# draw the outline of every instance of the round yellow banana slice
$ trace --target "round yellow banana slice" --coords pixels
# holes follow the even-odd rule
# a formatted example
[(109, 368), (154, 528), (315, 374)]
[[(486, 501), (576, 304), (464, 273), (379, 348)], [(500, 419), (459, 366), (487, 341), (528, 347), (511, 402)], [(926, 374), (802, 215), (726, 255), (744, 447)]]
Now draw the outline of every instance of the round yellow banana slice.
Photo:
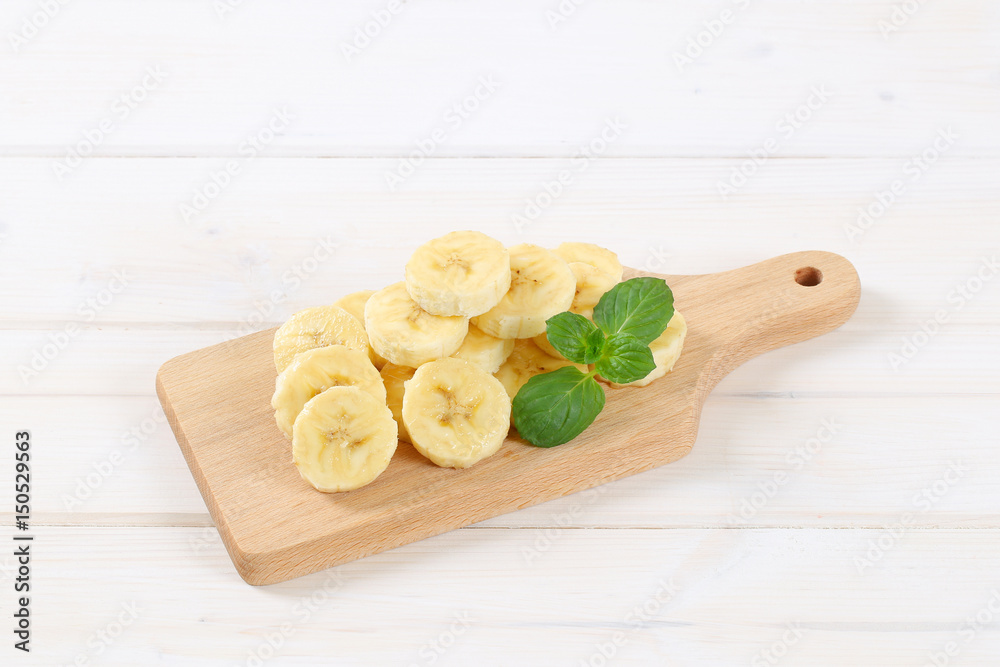
[(381, 290), (370, 297), (365, 308), (365, 324), (370, 342), (375, 351), (390, 362), (415, 368), (426, 362), (449, 356), (458, 351), (468, 331), (469, 322), (467, 318), (454, 316), (450, 317), (434, 315), (424, 310), (410, 297), (403, 282), (398, 282)]
[(567, 242), (561, 244), (553, 252), (568, 262), (577, 282), (575, 295), (572, 308), (579, 310), (594, 307), (605, 293), (622, 280), (623, 268), (616, 254), (609, 250), (590, 243)]
[(380, 371), (386, 394), (386, 402), (398, 427), (399, 439), (410, 443), (410, 437), (402, 418), (402, 406), (405, 389), (404, 384), (412, 378), (417, 369), (398, 365), (388, 362)]
[[(374, 290), (361, 290), (344, 296), (333, 304), (334, 305), (343, 309), (355, 317), (364, 329), (364, 310), (368, 300), (375, 292)], [(388, 361), (370, 347), (370, 356), (373, 364), (380, 370)]]
[(336, 306), (320, 306), (297, 312), (277, 330), (274, 337), (273, 346), (275, 365), (278, 373), (283, 372), (297, 355), (311, 349), (333, 345), (344, 345), (352, 349), (368, 353), (368, 339), (360, 322), (346, 311)]
[(403, 400), (402, 415), (414, 447), (422, 454), (441, 467), (466, 468), (497, 452), (501, 447), (510, 427), (511, 402), (503, 386), (498, 380), (473, 363), (459, 359), (447, 358), (427, 363), (417, 369), (412, 379), (406, 382)]
[(504, 339), (496, 338), (485, 333), (476, 327), (471, 325), (460, 349), (452, 357), (466, 360), (476, 364), (491, 374), (496, 372), (513, 350), (515, 341), (511, 339)]
[(687, 330), (686, 319), (676, 310), (663, 334), (649, 344), (656, 366), (645, 378), (629, 383), (608, 383), (612, 388), (620, 388), (628, 386), (643, 387), (671, 371), (676, 363), (681, 353)]
[(350, 349), (342, 345), (334, 345), (307, 351), (298, 355), (277, 379), (275, 392), (272, 399), (277, 425), (286, 436), (292, 437), (294, 422), (304, 405), (315, 396), (333, 386), (357, 386), (381, 402), (386, 402), (386, 391), (379, 373), (372, 364), (366, 353)]
[(585, 373), (589, 370), (586, 365), (572, 363), (561, 357), (557, 358), (546, 353), (532, 340), (528, 339), (516, 340), (514, 348), (511, 354), (494, 375), (502, 383), (511, 401), (515, 397), (518, 391), (531, 377), (567, 366), (574, 366)]
[(530, 244), (521, 244), (510, 248), (511, 287), (495, 307), (473, 319), (472, 323), (488, 334), (498, 338), (531, 338), (545, 331), (547, 319), (570, 308), (575, 294), (576, 281), (568, 264), (554, 253), (539, 246)]
[(456, 231), (425, 243), (414, 252), (405, 267), (405, 283), (410, 296), (426, 311), (434, 315), (471, 317), (482, 314), (496, 305), (509, 288), (511, 279), (510, 261), (507, 249), (498, 241), (480, 232), (472, 231)]
[(294, 423), (292, 448), (293, 460), (302, 478), (319, 491), (328, 493), (348, 491), (361, 487), (373, 481), (386, 469), (398, 444), (396, 424), (388, 407), (370, 394), (355, 386), (339, 386), (328, 389), (311, 399), (303, 408)]

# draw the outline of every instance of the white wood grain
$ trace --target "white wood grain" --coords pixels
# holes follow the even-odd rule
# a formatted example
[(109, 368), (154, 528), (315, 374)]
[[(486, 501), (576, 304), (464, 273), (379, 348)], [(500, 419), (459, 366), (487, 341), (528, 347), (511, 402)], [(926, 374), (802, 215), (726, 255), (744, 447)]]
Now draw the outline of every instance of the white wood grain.
[[(669, 273), (708, 273), (744, 266), (786, 252), (820, 248), (844, 254), (857, 265), (866, 289), (859, 314), (847, 326), (914, 328), (941, 308), (950, 311), (950, 326), (968, 323), (1000, 324), (1000, 290), (990, 281), (960, 308), (948, 298), (1000, 249), (1000, 194), (995, 183), (1000, 160), (942, 159), (914, 183), (907, 178), (903, 160), (778, 160), (766, 163), (744, 188), (724, 202), (715, 185), (741, 163), (737, 160), (632, 159), (595, 161), (536, 219), (519, 231), (511, 219), (571, 162), (563, 159), (435, 160), (426, 163), (398, 192), (389, 192), (383, 175), (397, 162), (379, 159), (259, 159), (248, 164), (203, 212), (185, 222), (179, 209), (225, 165), (225, 159), (95, 159), (61, 184), (51, 173), (51, 159), (0, 158), (0, 179), (9, 190), (0, 201), (0, 297), (5, 305), (0, 321), (7, 328), (39, 320), (51, 327), (89, 314), (86, 300), (100, 297), (118, 271), (125, 271), (129, 285), (95, 316), (99, 322), (243, 322), (260, 314), (275, 291), (285, 299), (269, 317), (279, 322), (297, 309), (333, 300), (348, 291), (381, 286), (401, 279), (403, 265), (414, 247), (434, 236), (456, 228), (477, 228), (509, 243), (524, 241), (553, 246), (569, 237), (596, 242), (616, 250), (626, 265)], [(845, 229), (857, 223), (859, 207), (867, 207), (895, 179), (907, 179), (908, 191), (861, 236), (849, 237)], [(342, 244), (332, 259), (310, 265), (325, 239)]]
[[(888, 0), (804, 4), (799, 1), (660, 3), (637, 0), (592, 0), (553, 30), (547, 17), (559, 3), (488, 0), (465, 6), (444, 0), (409, 2), (355, 59), (345, 59), (341, 48), (389, 2), (329, 3), (316, 0), (241, 3), (221, 19), (205, 0), (136, 3), (125, 0), (92, 0), (67, 6), (18, 52), (6, 47), (0, 60), (0, 77), (8, 91), (0, 101), (0, 145), (5, 153), (62, 155), (107, 117), (115, 127), (97, 149), (101, 154), (235, 155), (247, 136), (265, 126), (275, 107), (286, 107), (295, 118), (267, 150), (272, 155), (407, 155), (438, 126), (447, 134), (434, 150), (436, 155), (571, 155), (598, 133), (608, 117), (620, 117), (629, 127), (612, 149), (619, 155), (743, 155), (774, 137), (781, 155), (906, 155), (924, 150), (940, 126), (953, 125), (962, 137), (956, 154), (1000, 155), (1000, 88), (994, 63), (999, 54), (995, 38), (1000, 20), (990, 0), (922, 4), (916, 14), (886, 40), (878, 27), (898, 3)], [(114, 100), (140, 83), (147, 66), (161, 67), (167, 78), (124, 120), (115, 114)], [(446, 122), (447, 109), (473, 93), (481, 76), (494, 77), (499, 88), (457, 126)], [(831, 98), (789, 137), (777, 124), (806, 102), (815, 86), (824, 86)], [(15, 33), (38, 6), (33, 0), (5, 1), (2, 18), (5, 29)], [(711, 43), (692, 64), (679, 69), (674, 57), (696, 39)], [(705, 27), (728, 10), (733, 18), (714, 40)]]
[[(853, 562), (880, 533), (872, 530), (565, 530), (547, 552), (529, 562), (523, 552), (526, 530), (464, 529), (346, 565), (331, 573), (320, 573), (265, 588), (249, 588), (236, 576), (217, 537), (199, 528), (46, 528), (38, 529), (35, 647), (18, 665), (70, 664), (80, 653), (103, 665), (241, 665), (287, 622), (287, 638), (266, 665), (426, 665), (430, 642), (440, 641), (457, 617), (468, 616), (468, 626), (434, 662), (442, 665), (579, 664), (620, 632), (626, 633), (614, 661), (623, 664), (746, 665), (785, 636), (792, 639), (784, 665), (855, 665), (924, 664), (928, 654), (959, 638), (965, 618), (986, 608), (997, 591), (1000, 536), (997, 530), (912, 530), (901, 537), (874, 569), (859, 574)], [(989, 665), (1000, 650), (1000, 635), (989, 625), (962, 646), (960, 665)], [(137, 617), (99, 657), (87, 647), (101, 645), (96, 633), (115, 623), (125, 604), (137, 606)], [(648, 616), (638, 618), (632, 610), (648, 604)], [(662, 582), (677, 590), (660, 594)], [(802, 636), (786, 634), (790, 626)]]
[[(72, 2), (15, 52), (9, 40), (40, 8), (39, 0), (7, 0), (0, 11), (0, 316), (0, 430), (31, 428), (35, 437), (34, 653), (25, 657), (0, 648), (0, 664), (16, 664), (241, 665), (288, 621), (296, 625), (268, 665), (430, 664), (431, 647), (463, 611), (475, 620), (433, 664), (584, 664), (620, 630), (627, 635), (610, 664), (773, 665), (762, 654), (793, 627), (802, 633), (780, 665), (922, 665), (953, 640), (961, 651), (949, 664), (993, 666), (1000, 651), (995, 619), (965, 643), (966, 619), (985, 610), (1000, 586), (996, 437), (1000, 368), (1000, 292), (992, 279), (959, 308), (953, 296), (1000, 247), (999, 11), (990, 0), (925, 3), (887, 37), (878, 28), (902, 3), (892, 0), (655, 3), (647, 0), (589, 0), (553, 30), (546, 18), (557, 2), (411, 0), (359, 56), (347, 62), (340, 48), (387, 0), (345, 4), (306, 0), (238, 2), (224, 17), (207, 0)], [(820, 248), (845, 254), (860, 270), (865, 292), (858, 313), (841, 331), (752, 361), (723, 381), (706, 405), (699, 440), (689, 457), (649, 473), (343, 566), (343, 585), (304, 622), (296, 605), (325, 585), (329, 572), (262, 589), (245, 586), (232, 568), (169, 430), (154, 419), (153, 374), (164, 359), (256, 327), (261, 305), (276, 291), (287, 297), (261, 320), (279, 321), (298, 308), (399, 279), (402, 263), (416, 244), (453, 228), (479, 228), (504, 240), (553, 245), (572, 236), (613, 247), (629, 265), (676, 273), (720, 271), (793, 250)], [(611, 118), (628, 126), (521, 234), (511, 221)], [(23, 383), (16, 369), (84, 313), (122, 269), (130, 281), (35, 378)], [(235, 156), (241, 174), (187, 224), (178, 209)], [(737, 17), (693, 64), (679, 71), (673, 56), (727, 8)], [(392, 192), (385, 176), (439, 126), (446, 134), (414, 175)], [(844, 230), (898, 178), (906, 191), (859, 239)], [(53, 165), (104, 122), (113, 124), (89, 159), (60, 180)], [(680, 592), (635, 633), (626, 615), (672, 577)], [(343, 250), (294, 288), (284, 279), (329, 235)], [(67, 509), (63, 498), (117, 450), (124, 458), (80, 505)], [(778, 147), (737, 192), (723, 200), (718, 187), (772, 139)], [(248, 136), (262, 131), (277, 108), (293, 117), (253, 160), (238, 159)], [(143, 611), (107, 651), (96, 656), (96, 636), (133, 600)], [(449, 107), (472, 93), (483, 75), (499, 86), (460, 124), (445, 119)], [(125, 119), (114, 101), (140, 83), (149, 66), (167, 75)], [(817, 85), (831, 97), (789, 136), (779, 124)], [(844, 427), (801, 467), (786, 457), (818, 434), (824, 418)], [(941, 158), (913, 178), (913, 161), (948, 127), (958, 136)], [(749, 519), (739, 511), (783, 471), (789, 476)], [(894, 371), (888, 357), (907, 341), (920, 343), (913, 359)], [(949, 322), (922, 344), (918, 328), (943, 308)], [(881, 540), (892, 544), (864, 575), (855, 564)], [(0, 555), (0, 584), (8, 590), (12, 558)], [(922, 489), (945, 489), (928, 510), (919, 501)], [(913, 526), (895, 538), (887, 530), (910, 512)], [(957, 460), (970, 469), (948, 485), (948, 467)], [(10, 457), (0, 455), (0, 479), (10, 479)]]
[[(713, 396), (706, 405), (697, 444), (686, 458), (658, 469), (601, 487), (599, 492), (578, 494), (479, 524), (497, 527), (709, 527), (713, 526), (876, 527), (898, 523), (905, 512), (914, 513), (914, 527), (1000, 527), (1000, 488), (994, 482), (1000, 474), (993, 436), (998, 426), (995, 397), (772, 398), (768, 399)], [(36, 522), (58, 524), (212, 525), (204, 504), (154, 397), (41, 397), (3, 399), (12, 416), (9, 429), (31, 427), (37, 445), (37, 484), (33, 506)], [(0, 478), (12, 477), (14, 461), (0, 458)], [(954, 484), (934, 486), (947, 476)], [(948, 473), (953, 464), (959, 465), (959, 473)]]

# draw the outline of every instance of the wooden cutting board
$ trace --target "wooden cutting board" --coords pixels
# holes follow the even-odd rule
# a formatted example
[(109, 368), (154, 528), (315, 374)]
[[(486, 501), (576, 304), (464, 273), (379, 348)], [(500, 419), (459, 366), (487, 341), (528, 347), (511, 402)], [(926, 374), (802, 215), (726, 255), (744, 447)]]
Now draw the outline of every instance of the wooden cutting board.
[[(551, 449), (532, 448), (513, 432), (497, 454), (465, 470), (439, 468), (402, 442), (387, 470), (371, 485), (343, 494), (322, 494), (302, 480), (291, 460), (291, 446), (276, 426), (270, 402), (276, 377), (272, 354), (272, 329), (183, 355), (166, 362), (157, 374), (157, 393), (190, 468), (239, 574), (251, 585), (275, 583), (363, 557), (666, 464), (685, 456), (695, 442), (702, 405), (710, 390), (734, 368), (754, 356), (831, 331), (846, 321), (856, 309), (860, 294), (859, 275), (845, 258), (828, 252), (812, 251), (785, 255), (734, 271), (698, 276), (664, 276), (689, 327), (683, 353), (673, 371), (645, 388), (606, 389), (606, 407), (591, 427), (574, 441)], [(657, 275), (626, 269), (626, 277)]]

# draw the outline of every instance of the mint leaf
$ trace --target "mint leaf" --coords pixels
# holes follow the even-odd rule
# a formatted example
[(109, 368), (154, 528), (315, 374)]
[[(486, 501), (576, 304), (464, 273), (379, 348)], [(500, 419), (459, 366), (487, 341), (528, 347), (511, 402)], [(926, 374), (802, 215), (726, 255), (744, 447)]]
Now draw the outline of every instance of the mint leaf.
[(661, 278), (633, 278), (617, 285), (603, 295), (595, 308), (593, 324), (583, 316), (569, 312), (561, 313), (547, 320), (546, 336), (553, 347), (568, 359), (580, 364), (596, 364), (594, 369), (587, 374), (572, 366), (534, 376), (520, 388), (512, 403), (513, 424), (528, 442), (538, 447), (552, 447), (572, 440), (592, 424), (605, 405), (604, 389), (593, 377), (598, 374), (614, 383), (626, 384), (646, 377), (656, 366), (649, 344), (663, 333), (674, 313), (672, 291)]
[(665, 329), (674, 312), (672, 291), (662, 279), (648, 277), (640, 277), (621, 282), (603, 295), (594, 310), (594, 322), (608, 336), (620, 333), (629, 333), (642, 343), (648, 344), (661, 335)]
[(603, 352), (605, 341), (605, 337), (602, 331), (596, 327), (594, 323), (581, 315), (570, 312), (562, 312), (546, 320), (546, 336), (553, 347), (569, 361), (582, 364), (590, 364), (596, 362)]
[(585, 374), (575, 367), (569, 366), (557, 370), (534, 376), (517, 392), (512, 404), (514, 423), (521, 436), (533, 445), (540, 447), (552, 447), (570, 441), (586, 429), (603, 409), (605, 402), (604, 390), (594, 379), (592, 374)]
[(617, 383), (624, 384), (644, 378), (655, 368), (655, 363), (650, 347), (629, 333), (618, 333), (608, 337), (603, 356), (596, 362), (595, 371), (605, 379)]

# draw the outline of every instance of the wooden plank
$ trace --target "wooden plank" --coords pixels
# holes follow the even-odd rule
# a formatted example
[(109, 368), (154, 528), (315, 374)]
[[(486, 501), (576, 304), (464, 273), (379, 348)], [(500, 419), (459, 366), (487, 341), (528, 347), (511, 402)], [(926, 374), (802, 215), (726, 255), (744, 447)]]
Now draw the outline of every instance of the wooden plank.
[[(431, 654), (442, 665), (585, 664), (603, 645), (612, 644), (617, 662), (632, 664), (749, 664), (784, 645), (786, 664), (922, 664), (952, 641), (958, 642), (962, 664), (989, 665), (1000, 650), (1000, 637), (988, 623), (965, 641), (966, 619), (988, 609), (997, 589), (1000, 530), (911, 530), (897, 539), (875, 568), (859, 573), (853, 561), (883, 534), (878, 530), (558, 530), (547, 552), (529, 561), (525, 553), (525, 531), (492, 529), (457, 531), (265, 589), (246, 586), (233, 571), (219, 539), (199, 528), (39, 528), (33, 570), (35, 586), (33, 652), (18, 659), (20, 665), (70, 664), (79, 654), (99, 663), (181, 665), (247, 664), (253, 654), (274, 665), (320, 665), (335, 660), (357, 665), (426, 664)], [(107, 646), (97, 634), (113, 632), (125, 605), (135, 604), (136, 616)], [(280, 648), (267, 652), (269, 636)], [(612, 642), (618, 631), (625, 635), (616, 647)]]
[[(593, 0), (561, 22), (557, 7), (524, 0), (485, 0), (460, 10), (445, 0), (402, 4), (397, 16), (386, 14), (386, 1), (347, 4), (300, 0), (280, 4), (186, 0), (147, 6), (120, 0), (96, 0), (62, 8), (28, 41), (0, 60), (0, 78), (9, 92), (0, 102), (0, 145), (7, 154), (63, 155), (105, 120), (111, 123), (95, 152), (114, 155), (238, 155), (247, 138), (265, 130), (277, 107), (293, 116), (263, 151), (271, 155), (407, 155), (441, 131), (432, 148), (435, 155), (572, 155), (600, 134), (607, 118), (619, 118), (628, 125), (607, 152), (622, 155), (744, 156), (775, 141), (774, 155), (801, 156), (913, 155), (926, 149), (940, 127), (952, 125), (961, 137), (953, 151), (966, 155), (1000, 155), (1000, 100), (995, 75), (997, 17), (989, 0), (921, 4), (912, 17), (891, 0), (809, 5), (796, 1), (651, 3), (640, 0)], [(32, 0), (6, 3), (4, 23), (14, 35), (39, 8)], [(344, 57), (344, 47), (366, 28), (376, 36), (354, 57)], [(141, 89), (147, 67), (162, 69), (161, 80)], [(883, 34), (880, 24), (903, 20), (895, 32)], [(392, 19), (381, 29), (372, 16), (378, 11)], [(480, 87), (480, 77), (493, 78), (496, 86)], [(690, 64), (676, 62), (684, 52), (694, 55)], [(238, 6), (219, 17), (219, 7)], [(131, 104), (114, 101), (131, 93)], [(108, 29), (127, 24), (128, 33)]]
[[(582, 528), (644, 527), (692, 528), (734, 525), (774, 527), (879, 527), (897, 522), (904, 511), (912, 511), (917, 527), (1000, 527), (1000, 489), (992, 482), (1000, 476), (1000, 462), (995, 455), (996, 397), (942, 396), (808, 398), (781, 396), (770, 398), (725, 397), (714, 391), (706, 402), (697, 441), (689, 455), (672, 464), (600, 487), (599, 492), (569, 496), (483, 522), (482, 526), (556, 528), (565, 525)], [(4, 398), (4, 408), (18, 417), (5, 422), (10, 429), (31, 428), (37, 443), (38, 480), (32, 497), (35, 522), (76, 525), (212, 525), (204, 503), (154, 397), (42, 397)], [(946, 474), (952, 461), (970, 469), (928, 508), (919, 498)], [(0, 457), (0, 478), (13, 478), (13, 459)], [(832, 435), (823, 427), (827, 422), (837, 425)]]
[[(550, 207), (519, 230), (513, 220), (569, 162), (562, 160), (429, 160), (397, 193), (387, 190), (384, 174), (395, 162), (375, 159), (258, 159), (186, 224), (180, 210), (225, 162), (211, 159), (93, 159), (65, 183), (55, 182), (48, 159), (0, 159), (0, 181), (8, 184), (0, 208), (0, 299), (5, 305), (0, 327), (23, 327), (39, 321), (52, 328), (88, 318), (100, 323), (280, 322), (297, 309), (328, 302), (356, 289), (380, 287), (399, 280), (410, 252), (427, 239), (454, 229), (477, 228), (509, 244), (525, 241), (553, 246), (572, 237), (612, 247), (627, 265), (679, 274), (721, 272), (787, 252), (818, 248), (840, 253), (852, 260), (865, 278), (866, 290), (856, 324), (913, 329), (945, 308), (951, 326), (974, 322), (1000, 323), (1000, 293), (989, 280), (968, 300), (958, 293), (1000, 248), (1000, 200), (995, 181), (1000, 161), (945, 158), (913, 183), (889, 210), (857, 235), (859, 208), (879, 205), (876, 196), (895, 179), (907, 178), (902, 160), (776, 160), (764, 166), (738, 193), (723, 201), (715, 189), (739, 164), (739, 160), (607, 160), (593, 162)], [(126, 272), (123, 289), (115, 273)], [(341, 245), (328, 255), (328, 243)]]
[[(63, 3), (35, 38), (10, 51), (9, 37), (50, 2), (11, 0), (4, 4), (5, 53), (0, 60), (0, 219), (0, 345), (8, 362), (0, 379), (5, 426), (29, 424), (43, 445), (35, 448), (34, 651), (16, 664), (161, 664), (165, 665), (268, 664), (584, 664), (623, 663), (646, 664), (940, 664), (949, 641), (960, 651), (949, 663), (993, 665), (1000, 650), (994, 621), (970, 633), (969, 618), (995, 614), (998, 587), (996, 395), (1000, 389), (1000, 294), (992, 280), (970, 300), (953, 300), (1000, 244), (996, 63), (1000, 17), (988, 0), (924, 3), (887, 36), (878, 27), (904, 5), (897, 0), (820, 4), (791, 1), (658, 4), (640, 0), (590, 0), (553, 29), (546, 14), (559, 7), (524, 0), (409, 3), (355, 60), (343, 59), (340, 48), (387, 0), (348, 5), (307, 0), (280, 3), (210, 2), (132, 3), (122, 0)], [(750, 361), (724, 380), (706, 404), (700, 438), (691, 454), (674, 464), (568, 497), (262, 590), (240, 582), (168, 429), (154, 421), (153, 374), (164, 359), (270, 324), (258, 315), (276, 289), (285, 297), (270, 322), (340, 294), (397, 280), (410, 250), (437, 232), (476, 227), (504, 240), (555, 244), (572, 235), (615, 248), (629, 264), (675, 273), (723, 271), (779, 253), (819, 247), (845, 255), (858, 267), (866, 286), (858, 314), (839, 332)], [(275, 109), (293, 116), (261, 156), (356, 156), (360, 159), (238, 159), (240, 175), (187, 224), (178, 209), (270, 122), (282, 123)], [(523, 231), (511, 220), (615, 118), (628, 127)], [(15, 371), (107, 289), (122, 269), (132, 279), (36, 378), (25, 384)], [(82, 505), (66, 511), (62, 496), (126, 443), (126, 431), (156, 424)], [(428, 160), (394, 192), (385, 183), (400, 158), (442, 125), (447, 133)], [(113, 125), (94, 153), (138, 157), (89, 159), (60, 181), (55, 162), (107, 120)], [(679, 70), (673, 55), (728, 8), (737, 16), (691, 65)], [(343, 251), (293, 289), (284, 279), (329, 235), (343, 243)], [(457, 128), (444, 120), (448, 107), (473, 93), (483, 75), (500, 84)], [(142, 81), (148, 66), (168, 74), (125, 119), (113, 103)], [(906, 192), (859, 237), (849, 230), (895, 179)], [(825, 419), (844, 427), (801, 468), (787, 457), (819, 436)], [(802, 108), (816, 85), (831, 94), (791, 136), (781, 118)], [(926, 172), (911, 162), (949, 128), (958, 138)], [(99, 632), (114, 632), (123, 607), (135, 601), (142, 611), (99, 656)], [(725, 200), (718, 190), (741, 167), (755, 173)], [(921, 327), (943, 309), (949, 321), (921, 343)], [(771, 140), (778, 149), (757, 168), (746, 158)], [(910, 343), (916, 355), (895, 371), (889, 357)], [(0, 555), (0, 582), (10, 586), (13, 559)], [(636, 629), (634, 609), (648, 603), (656, 610)], [(874, 550), (882, 558), (862, 574), (856, 563)], [(673, 580), (679, 592), (661, 605), (662, 582)], [(951, 485), (947, 476), (955, 460), (970, 467)], [(740, 508), (762, 496), (766, 502), (748, 519)], [(305, 614), (334, 572), (342, 578)], [(919, 503), (938, 488), (944, 492), (926, 511)], [(460, 156), (530, 156), (537, 159), (464, 159)], [(0, 477), (11, 478), (10, 460), (0, 456)], [(909, 512), (915, 527), (891, 532)]]
[[(683, 355), (667, 378), (648, 387), (611, 391), (600, 418), (571, 443), (548, 449), (525, 448), (521, 440), (511, 434), (498, 453), (463, 471), (438, 468), (407, 446), (396, 451), (392, 466), (370, 485), (344, 494), (320, 494), (303, 482), (288, 461), (288, 444), (276, 428), (270, 402), (275, 380), (271, 330), (180, 356), (164, 364), (157, 375), (157, 394), (191, 471), (241, 576), (254, 585), (273, 583), (348, 561), (669, 463), (687, 454), (695, 440), (701, 409), (706, 396), (722, 378), (748, 358), (832, 331), (850, 318), (860, 298), (860, 283), (854, 267), (840, 255), (815, 251), (780, 256), (743, 269), (703, 276), (661, 276), (673, 286), (674, 302), (690, 324)], [(765, 292), (781, 297), (763, 312), (747, 296)], [(287, 520), (274, 514), (278, 507), (283, 515), (289, 507), (302, 518)], [(820, 277), (814, 281), (799, 280), (804, 266)], [(626, 278), (638, 273), (627, 268)]]

